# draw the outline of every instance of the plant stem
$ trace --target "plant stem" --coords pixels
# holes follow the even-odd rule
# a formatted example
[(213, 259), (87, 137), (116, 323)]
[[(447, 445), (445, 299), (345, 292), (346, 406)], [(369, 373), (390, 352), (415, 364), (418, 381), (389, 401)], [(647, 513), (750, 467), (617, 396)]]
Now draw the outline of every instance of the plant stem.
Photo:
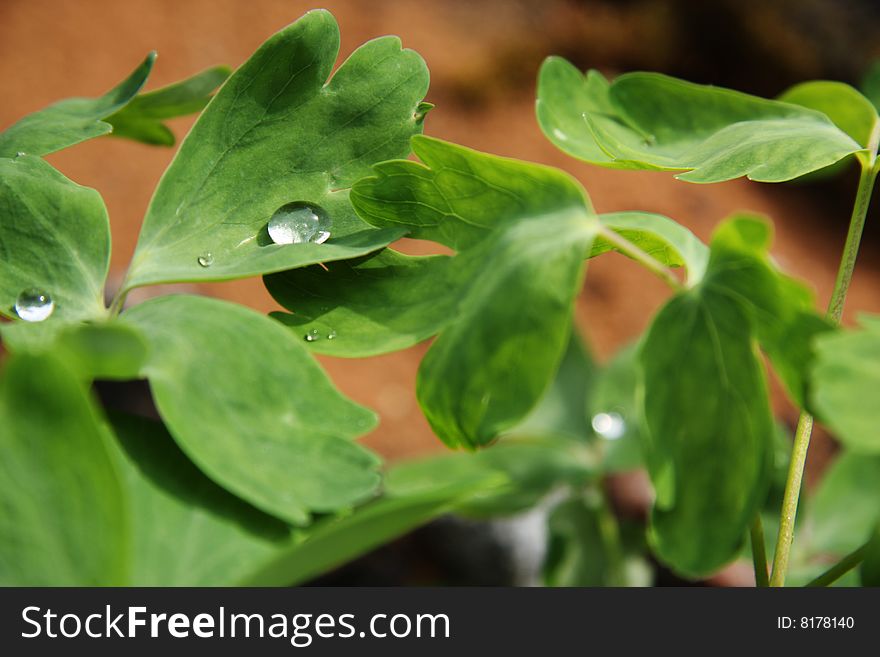
[(635, 260), (662, 279), (676, 291), (683, 289), (682, 285), (671, 269), (664, 265), (632, 242), (610, 229), (603, 226), (599, 230), (599, 235), (613, 246), (617, 250)]
[(769, 585), (768, 572), (768, 567), (765, 542), (765, 537), (761, 515), (757, 513), (750, 529), (751, 544), (756, 584), (757, 587), (766, 587)]
[[(870, 158), (860, 159), (861, 170), (856, 197), (850, 220), (848, 232), (835, 283), (826, 315), (835, 325), (839, 324), (854, 270), (859, 247), (874, 184), (878, 172), (875, 166), (877, 140), (880, 135), (880, 122), (872, 133), (872, 148)], [(780, 517), (780, 527), (775, 550), (770, 586), (778, 587), (784, 586), (803, 476), (814, 418), (807, 411), (802, 411), (798, 422), (785, 489)]]
[(825, 587), (833, 583), (860, 564), (864, 560), (868, 547), (867, 543), (849, 554), (836, 564), (814, 579), (805, 585), (807, 587)]

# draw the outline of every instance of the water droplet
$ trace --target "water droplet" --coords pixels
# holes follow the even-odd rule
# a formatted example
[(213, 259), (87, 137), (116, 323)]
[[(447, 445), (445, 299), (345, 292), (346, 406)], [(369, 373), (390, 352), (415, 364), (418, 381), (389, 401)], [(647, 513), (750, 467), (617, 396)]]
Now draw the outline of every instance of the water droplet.
[(561, 141), (566, 141), (569, 139), (567, 134), (557, 128), (554, 128), (553, 131), (554, 136)]
[(337, 334), (335, 330), (332, 330), (328, 333), (327, 338), (328, 340), (332, 340), (336, 338)]
[(317, 206), (300, 202), (295, 202), (284, 205), (275, 212), (268, 223), (268, 232), (270, 237), (275, 244), (323, 243), (329, 238), (332, 221), (325, 211)]
[(591, 422), (593, 430), (603, 438), (610, 440), (616, 440), (622, 437), (626, 430), (626, 425), (624, 419), (619, 413), (613, 412), (602, 412), (593, 416)]
[(15, 156), (17, 158), (19, 158), (24, 156), (27, 154), (23, 151), (18, 151)]
[(209, 267), (213, 264), (214, 260), (214, 255), (210, 252), (206, 252), (199, 256), (197, 260), (199, 265), (205, 268)]
[(22, 319), (29, 322), (39, 322), (48, 318), (54, 310), (55, 306), (54, 302), (48, 294), (39, 290), (33, 289), (28, 289), (21, 292), (15, 302), (15, 310), (17, 315)]
[(313, 329), (304, 335), (304, 339), (309, 342), (317, 341), (320, 337), (320, 333), (317, 329)]

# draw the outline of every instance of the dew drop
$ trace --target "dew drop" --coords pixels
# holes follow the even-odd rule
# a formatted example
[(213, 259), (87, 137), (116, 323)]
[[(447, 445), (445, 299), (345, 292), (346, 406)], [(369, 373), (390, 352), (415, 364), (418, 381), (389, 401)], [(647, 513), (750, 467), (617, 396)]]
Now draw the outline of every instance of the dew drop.
[(332, 330), (328, 333), (327, 338), (328, 340), (332, 340), (336, 338), (337, 334), (335, 330)]
[(611, 440), (616, 440), (622, 437), (626, 430), (626, 425), (624, 419), (619, 413), (613, 412), (602, 412), (593, 416), (591, 423), (593, 430), (604, 439)]
[(305, 243), (309, 242), (319, 244), (325, 242), (330, 236), (332, 221), (325, 211), (317, 206), (300, 202), (295, 202), (284, 205), (275, 212), (268, 223), (268, 233), (274, 243), (283, 245)]
[(198, 264), (202, 267), (206, 268), (211, 266), (214, 261), (214, 255), (210, 252), (205, 252), (197, 258)]
[(30, 322), (39, 322), (48, 318), (54, 310), (55, 304), (51, 297), (47, 293), (34, 289), (26, 289), (20, 293), (15, 302), (15, 310), (17, 315), (23, 320)]
[(317, 329), (313, 329), (304, 335), (304, 339), (308, 342), (312, 342), (316, 341), (321, 338), (319, 332)]
[(19, 158), (24, 156), (27, 154), (23, 151), (18, 151), (15, 156), (17, 158)]

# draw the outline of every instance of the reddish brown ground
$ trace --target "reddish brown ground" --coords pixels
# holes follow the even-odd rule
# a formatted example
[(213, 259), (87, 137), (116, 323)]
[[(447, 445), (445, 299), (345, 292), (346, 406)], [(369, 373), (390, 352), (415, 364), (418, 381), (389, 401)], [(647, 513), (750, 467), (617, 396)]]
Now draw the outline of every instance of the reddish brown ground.
[[(676, 25), (661, 2), (641, 2), (641, 12), (630, 11), (634, 3), (510, 2), (339, 1), (324, 0), (342, 25), (342, 57), (368, 38), (392, 32), (425, 57), (433, 75), (429, 99), (438, 105), (427, 121), (428, 133), (490, 152), (541, 162), (567, 169), (584, 183), (600, 211), (640, 209), (669, 214), (706, 239), (718, 221), (731, 212), (747, 209), (772, 216), (778, 228), (774, 256), (794, 274), (813, 282), (821, 301), (829, 296), (849, 211), (802, 187), (761, 185), (738, 181), (707, 187), (676, 182), (667, 174), (615, 172), (581, 164), (562, 154), (543, 138), (533, 117), (534, 80), (541, 60), (548, 54), (563, 53), (584, 66), (665, 68), (676, 63)], [(4, 82), (0, 128), (60, 97), (100, 94), (121, 78), (152, 48), (161, 54), (148, 88), (168, 84), (218, 62), (238, 66), (266, 37), (314, 6), (314, 0), (155, 0), (135, 3), (116, 0), (1, 0), (0, 11), (0, 77)], [(106, 199), (114, 231), (113, 275), (119, 277), (134, 248), (138, 227), (153, 188), (174, 152), (112, 139), (99, 139), (50, 157), (51, 161), (74, 180), (99, 189)], [(343, 391), (380, 412), (383, 424), (366, 441), (391, 459), (440, 448), (417, 408), (413, 393), (415, 374), (424, 347), (362, 361), (322, 360)], [(625, 259), (610, 255), (591, 263), (586, 287), (578, 303), (577, 317), (600, 358), (639, 334), (668, 293), (662, 284)], [(873, 243), (863, 249), (845, 318), (852, 323), (857, 311), (880, 311), (878, 252)], [(196, 288), (267, 311), (275, 307), (258, 279)], [(830, 448), (830, 441), (819, 438), (812, 453), (818, 461)], [(777, 406), (790, 423), (796, 417), (777, 392)], [(816, 58), (800, 57), (797, 71), (813, 71)], [(763, 15), (755, 30), (772, 29), (774, 20)], [(181, 119), (173, 125), (180, 136), (191, 123)]]

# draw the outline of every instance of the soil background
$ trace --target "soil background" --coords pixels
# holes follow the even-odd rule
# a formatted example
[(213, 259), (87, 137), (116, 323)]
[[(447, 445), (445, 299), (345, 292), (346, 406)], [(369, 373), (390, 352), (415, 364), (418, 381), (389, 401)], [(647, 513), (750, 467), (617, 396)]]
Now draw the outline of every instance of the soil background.
[[(810, 281), (822, 306), (830, 295), (855, 187), (853, 172), (822, 182), (765, 186), (740, 180), (708, 187), (677, 182), (669, 174), (619, 172), (588, 166), (560, 153), (541, 134), (534, 118), (535, 77), (542, 59), (560, 53), (583, 68), (595, 67), (610, 75), (633, 69), (655, 70), (771, 96), (800, 80), (826, 77), (855, 83), (880, 52), (880, 4), (870, 0), (685, 1), (453, 0), (430, 2), (406, 0), (323, 0), (341, 24), (342, 46), (339, 62), (366, 39), (394, 33), (426, 59), (433, 78), (428, 99), (438, 105), (426, 122), (426, 133), (486, 151), (553, 165), (571, 172), (585, 184), (599, 212), (638, 209), (668, 214), (706, 240), (720, 219), (742, 209), (772, 216), (777, 234), (773, 254), (792, 274)], [(287, 0), (0, 0), (0, 75), (4, 90), (0, 111), (0, 129), (59, 98), (100, 95), (124, 77), (153, 48), (160, 54), (147, 90), (171, 83), (215, 64), (240, 65), (267, 37), (318, 4)], [(107, 203), (114, 235), (111, 281), (120, 279), (134, 248), (141, 220), (153, 189), (175, 151), (104, 137), (51, 156), (50, 161), (76, 182), (99, 189)], [(365, 441), (390, 459), (442, 449), (420, 413), (413, 394), (416, 368), (426, 345), (395, 354), (357, 361), (321, 359), (342, 391), (381, 413), (382, 423)], [(577, 308), (577, 320), (600, 361), (640, 334), (668, 294), (663, 284), (626, 259), (612, 254), (592, 262)], [(844, 319), (853, 324), (859, 311), (880, 312), (880, 232), (875, 202)], [(266, 312), (276, 307), (258, 279), (181, 288), (230, 299)], [(834, 447), (821, 430), (811, 450), (812, 476)], [(793, 426), (797, 416), (775, 385), (775, 405), (786, 422)], [(171, 125), (180, 138), (193, 120), (180, 118)]]

